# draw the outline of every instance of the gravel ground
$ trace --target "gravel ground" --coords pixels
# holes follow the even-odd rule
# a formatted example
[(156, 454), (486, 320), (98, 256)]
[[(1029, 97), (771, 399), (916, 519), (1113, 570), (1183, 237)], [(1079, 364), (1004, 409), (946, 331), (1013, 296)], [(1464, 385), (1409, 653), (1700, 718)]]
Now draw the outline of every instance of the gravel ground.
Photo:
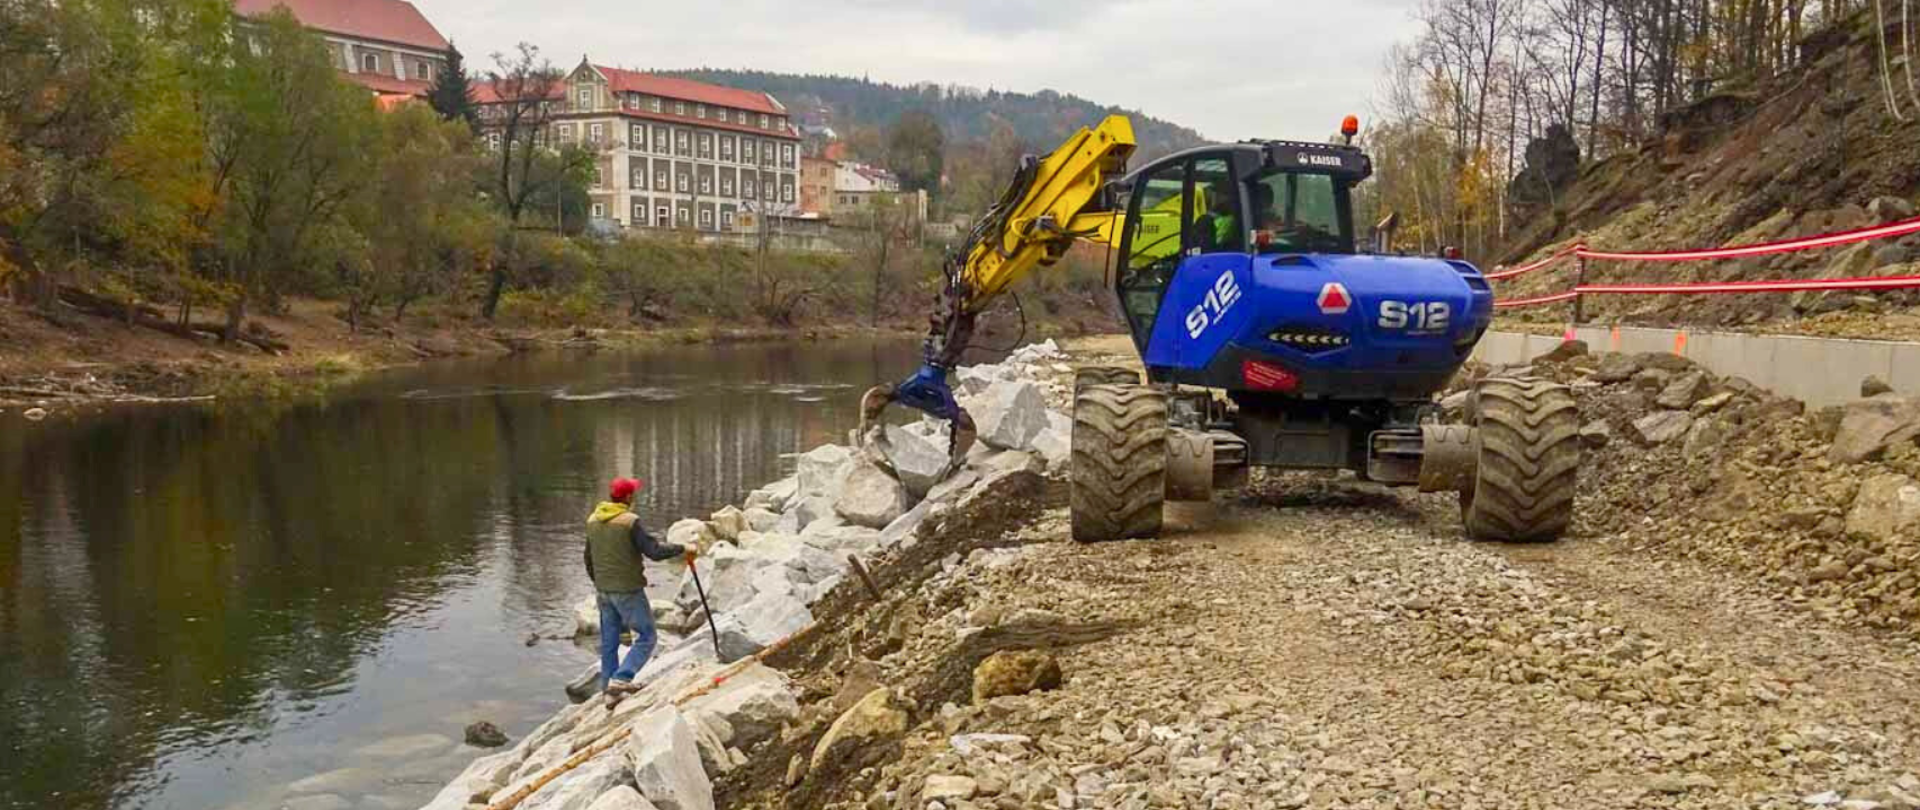
[[(837, 784), (735, 791), (733, 806), (916, 808), (1671, 807), (1920, 808), (1920, 660), (1913, 634), (1781, 598), (1781, 582), (1683, 543), (1662, 542), (1620, 520), (1582, 520), (1576, 535), (1551, 545), (1502, 545), (1465, 540), (1452, 496), (1422, 495), (1325, 475), (1257, 475), (1247, 491), (1218, 495), (1214, 504), (1170, 506), (1168, 532), (1158, 540), (1089, 545), (1071, 543), (1056, 481), (1047, 509), (992, 547), (949, 556), (942, 571), (868, 608), (831, 662), (810, 677), (810, 711), (824, 723), (833, 693), (891, 684), (919, 702), (905, 740), (882, 761)], [(1111, 628), (1038, 647), (1055, 656), (1066, 678), (1061, 688), (970, 703), (951, 677), (984, 655), (974, 642), (1010, 627)], [(1128, 356), (1122, 339), (1077, 343), (1076, 363), (1103, 363)], [(1583, 483), (1582, 509), (1620, 509), (1618, 493)], [(1638, 453), (1619, 439), (1607, 456), (1614, 465)], [(1666, 526), (1683, 502), (1652, 509)]]

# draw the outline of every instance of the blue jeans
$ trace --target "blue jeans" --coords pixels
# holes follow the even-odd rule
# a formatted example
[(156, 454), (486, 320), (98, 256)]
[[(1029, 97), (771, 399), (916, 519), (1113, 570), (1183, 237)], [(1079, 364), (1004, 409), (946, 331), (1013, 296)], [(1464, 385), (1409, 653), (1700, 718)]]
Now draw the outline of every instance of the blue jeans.
[[(656, 644), (657, 637), (649, 601), (644, 590), (620, 593), (597, 592), (600, 622), (601, 687), (603, 691), (609, 680), (631, 681), (648, 660)], [(636, 639), (623, 660), (619, 655), (619, 646), (623, 630), (634, 630)]]

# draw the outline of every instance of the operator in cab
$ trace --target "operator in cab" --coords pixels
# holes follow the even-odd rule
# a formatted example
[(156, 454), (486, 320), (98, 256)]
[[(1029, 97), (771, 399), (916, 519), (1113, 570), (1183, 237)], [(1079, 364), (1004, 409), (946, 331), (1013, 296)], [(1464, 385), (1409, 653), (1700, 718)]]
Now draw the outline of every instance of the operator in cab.
[(1198, 218), (1195, 223), (1202, 253), (1242, 251), (1241, 233), (1235, 208), (1237, 197), (1230, 182), (1214, 184), (1207, 196), (1209, 201), (1207, 212)]
[[(658, 541), (645, 530), (633, 509), (633, 499), (643, 484), (635, 478), (618, 478), (609, 485), (608, 500), (597, 505), (587, 519), (584, 557), (588, 575), (596, 590), (599, 619), (600, 684), (611, 703), (638, 689), (632, 682), (652, 654), (657, 638), (651, 607), (644, 589), (647, 583), (642, 558), (660, 562), (682, 556), (692, 566), (698, 554), (695, 549)], [(635, 632), (634, 642), (624, 659), (619, 656), (620, 639), (626, 629)]]

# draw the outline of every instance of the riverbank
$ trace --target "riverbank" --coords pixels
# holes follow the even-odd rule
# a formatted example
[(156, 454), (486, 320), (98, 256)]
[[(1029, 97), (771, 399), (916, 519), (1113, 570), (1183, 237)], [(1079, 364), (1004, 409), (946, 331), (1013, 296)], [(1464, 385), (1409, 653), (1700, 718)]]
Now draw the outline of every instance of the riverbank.
[(286, 347), (275, 353), (247, 344), (224, 346), (209, 338), (186, 338), (71, 310), (49, 313), (0, 302), (0, 408), (17, 412), (37, 408), (45, 412), (112, 402), (144, 402), (189, 399), (281, 397), (316, 394), (372, 371), (446, 360), (542, 351), (591, 351), (671, 345), (784, 340), (828, 340), (860, 336), (907, 337), (918, 333), (904, 324), (877, 328), (809, 326), (787, 328), (700, 323), (624, 328), (504, 327), (459, 317), (429, 313), (391, 325), (353, 329), (339, 317), (339, 303), (294, 298), (283, 313), (251, 316), (248, 327)]

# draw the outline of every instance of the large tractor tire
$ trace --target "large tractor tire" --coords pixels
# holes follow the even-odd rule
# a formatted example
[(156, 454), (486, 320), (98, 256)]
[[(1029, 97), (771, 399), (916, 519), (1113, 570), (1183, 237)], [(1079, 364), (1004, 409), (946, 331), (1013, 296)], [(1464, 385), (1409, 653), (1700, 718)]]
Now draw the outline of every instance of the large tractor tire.
[(1074, 540), (1090, 542), (1155, 536), (1161, 529), (1167, 459), (1167, 395), (1162, 391), (1139, 385), (1093, 385), (1079, 387), (1075, 395), (1071, 444), (1071, 526)]
[(1479, 447), (1476, 476), (1473, 489), (1462, 493), (1463, 515), (1468, 533), (1477, 539), (1518, 542), (1545, 542), (1557, 540), (1567, 529), (1573, 514), (1576, 478), (1582, 454), (1578, 433), (1580, 426), (1576, 401), (1567, 387), (1547, 380), (1498, 378), (1481, 382), (1474, 395)]
[(1114, 366), (1090, 366), (1076, 369), (1074, 379), (1074, 388), (1076, 392), (1089, 385), (1138, 385), (1141, 381), (1140, 374), (1132, 369)]

